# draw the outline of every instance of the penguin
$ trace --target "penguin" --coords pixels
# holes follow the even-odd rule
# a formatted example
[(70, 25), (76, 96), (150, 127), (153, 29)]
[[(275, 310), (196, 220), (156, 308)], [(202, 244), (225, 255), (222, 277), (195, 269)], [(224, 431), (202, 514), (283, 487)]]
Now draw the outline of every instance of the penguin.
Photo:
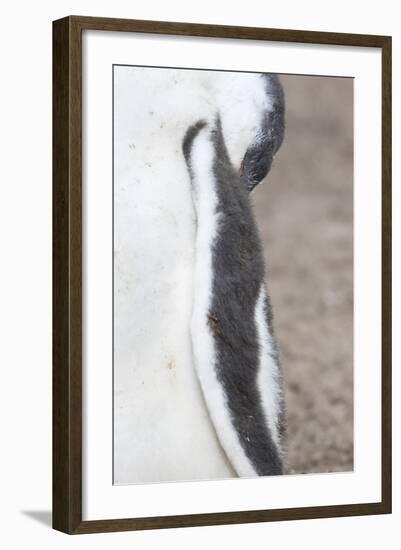
[(249, 194), (266, 176), (270, 169), (273, 158), (282, 143), (284, 131), (284, 98), (278, 77), (264, 74), (267, 90), (274, 98), (272, 109), (263, 113), (258, 132), (246, 151), (238, 172), (233, 166), (226, 147), (221, 120), (218, 113), (213, 121), (200, 120), (188, 129), (183, 142), (183, 151), (191, 179), (197, 223), (194, 302), (191, 326), (195, 365), (208, 408), (220, 442), (239, 477), (279, 475), (285, 472), (284, 407), (281, 371), (273, 328), (272, 308), (266, 286), (262, 247), (252, 210)]
[(266, 289), (262, 247), (252, 210), (250, 193), (267, 175), (284, 136), (284, 95), (278, 76), (269, 74), (114, 66), (114, 367), (113, 484), (122, 484), (215, 479), (285, 474), (285, 416), (281, 375), (269, 297)]

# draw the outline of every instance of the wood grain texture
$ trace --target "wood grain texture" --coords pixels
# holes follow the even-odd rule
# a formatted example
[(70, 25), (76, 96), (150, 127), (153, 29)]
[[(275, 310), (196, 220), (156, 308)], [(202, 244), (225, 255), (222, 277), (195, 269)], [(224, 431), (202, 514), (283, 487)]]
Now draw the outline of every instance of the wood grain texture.
[(372, 47), (382, 47), (387, 37), (376, 35), (369, 35), (323, 32), (300, 30), (275, 29), (239, 26), (227, 26), (207, 24), (199, 24), (175, 22), (165, 22), (145, 20), (135, 20), (92, 17), (70, 16), (71, 21), (82, 29), (159, 34), (206, 37), (279, 41), (286, 42), (309, 43), (335, 45), (342, 45)]
[(81, 107), (80, 34), (68, 18), (54, 22), (53, 33), (53, 527), (66, 532), (73, 532), (81, 521), (81, 446), (82, 442), (81, 419), (81, 358), (82, 354), (81, 343), (81, 297)]
[(391, 362), (392, 348), (392, 267), (392, 168), (391, 164), (392, 154), (392, 42), (391, 37), (385, 37), (384, 43), (382, 47), (382, 366), (382, 497), (382, 501), (390, 514), (392, 507), (392, 380), (392, 366)]
[[(259, 522), (390, 513), (391, 509), (391, 38), (384, 36), (327, 33), (298, 30), (272, 29), (70, 16), (53, 22), (53, 528), (71, 534)], [(383, 96), (382, 119), (382, 345), (382, 501), (377, 503), (175, 516), (89, 521), (82, 521), (82, 257), (81, 127), (81, 34), (84, 29), (259, 40), (382, 48), (382, 92)]]
[(370, 504), (298, 508), (288, 509), (263, 510), (190, 515), (157, 517), (91, 521), (85, 521), (79, 526), (75, 534), (83, 534), (99, 532), (105, 532), (170, 528), (247, 523), (255, 523), (279, 521), (324, 518), (332, 517), (357, 516), (388, 513), (381, 503)]

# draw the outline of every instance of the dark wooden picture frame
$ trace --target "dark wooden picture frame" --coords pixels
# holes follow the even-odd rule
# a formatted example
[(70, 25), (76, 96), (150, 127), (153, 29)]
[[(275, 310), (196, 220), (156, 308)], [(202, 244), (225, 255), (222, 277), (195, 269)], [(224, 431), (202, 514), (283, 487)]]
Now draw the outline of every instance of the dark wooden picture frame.
[[(259, 522), (390, 513), (391, 509), (391, 37), (383, 36), (329, 33), (305, 31), (114, 19), (71, 16), (53, 22), (53, 528), (69, 534)], [(273, 41), (380, 48), (382, 57), (382, 363), (381, 367), (382, 387), (382, 493), (380, 501), (371, 503), (186, 515), (82, 521), (82, 258), (81, 145), (82, 107), (81, 79), (82, 61), (81, 35), (85, 29), (97, 30)]]

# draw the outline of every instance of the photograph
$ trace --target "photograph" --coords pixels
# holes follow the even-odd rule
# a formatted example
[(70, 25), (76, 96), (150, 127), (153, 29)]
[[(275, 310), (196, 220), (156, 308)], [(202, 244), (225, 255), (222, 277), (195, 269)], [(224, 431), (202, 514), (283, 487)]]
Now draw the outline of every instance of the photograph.
[(71, 534), (286, 521), (392, 513), (391, 419), (391, 36), (337, 32), (81, 16), (67, 16), (53, 22), (53, 528)]
[(3, 4), (3, 93), (1, 124), (4, 135), (2, 214), (2, 368), (1, 538), (4, 550), (136, 550), (260, 550), (382, 550), (398, 549), (401, 530), (400, 478), (394, 464), (401, 464), (401, 368), (401, 338), (401, 208), (401, 172), (398, 143), (393, 154), (392, 139), (401, 135), (401, 96), (401, 42), (399, 10), (386, 1), (373, 10), (351, 2), (330, 9), (322, 2), (189, 2), (152, 0), (145, 2), (26, 2)]
[(350, 77), (265, 73), (114, 64), (112, 68), (113, 176), (112, 195), (113, 225), (113, 404), (113, 485), (123, 485), (342, 472), (353, 472), (354, 431), (353, 316), (354, 79)]

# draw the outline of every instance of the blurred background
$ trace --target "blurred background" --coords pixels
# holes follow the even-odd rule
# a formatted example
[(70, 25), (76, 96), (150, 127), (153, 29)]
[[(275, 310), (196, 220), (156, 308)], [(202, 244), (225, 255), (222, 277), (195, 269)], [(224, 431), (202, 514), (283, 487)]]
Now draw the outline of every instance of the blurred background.
[(286, 395), (288, 434), (288, 473), (348, 471), (353, 469), (353, 79), (345, 78), (282, 75), (281, 79), (286, 97), (286, 133), (282, 148), (278, 152), (267, 180), (255, 189), (253, 196), (257, 220), (263, 241), (267, 271), (267, 283), (273, 306), (275, 334), (280, 348)]

